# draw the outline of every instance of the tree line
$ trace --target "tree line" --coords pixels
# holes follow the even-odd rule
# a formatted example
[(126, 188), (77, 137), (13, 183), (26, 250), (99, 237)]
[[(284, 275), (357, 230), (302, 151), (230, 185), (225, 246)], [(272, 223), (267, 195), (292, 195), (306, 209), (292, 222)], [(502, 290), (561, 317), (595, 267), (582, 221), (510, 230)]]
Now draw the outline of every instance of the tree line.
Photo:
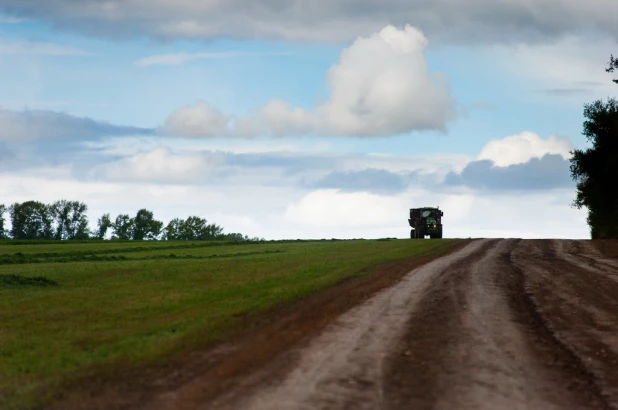
[[(165, 227), (163, 222), (155, 219), (152, 211), (145, 209), (139, 209), (134, 217), (127, 214), (119, 214), (113, 220), (108, 212), (97, 219), (96, 229), (90, 230), (87, 214), (88, 207), (85, 203), (78, 201), (60, 200), (50, 204), (46, 204), (38, 201), (28, 201), (7, 206), (0, 203), (0, 239), (27, 239), (64, 240), (106, 239), (111, 232), (111, 239), (130, 240), (221, 240), (238, 241), (261, 240), (257, 238), (250, 238), (239, 233), (224, 233), (222, 227), (197, 216), (191, 216), (185, 219), (174, 218)], [(7, 222), (6, 214), (10, 217), (11, 227), (7, 230)]]
[[(618, 238), (618, 101), (610, 97), (607, 102), (598, 100), (584, 106), (584, 115), (583, 134), (592, 145), (589, 149), (572, 151), (571, 165), (570, 169), (572, 178), (577, 182), (577, 193), (574, 202), (574, 206), (580, 209), (585, 206), (588, 211), (587, 223), (589, 224), (592, 239), (611, 238)], [(608, 67), (605, 72), (611, 73), (618, 69), (618, 59), (611, 55)], [(618, 84), (618, 77), (613, 82)]]

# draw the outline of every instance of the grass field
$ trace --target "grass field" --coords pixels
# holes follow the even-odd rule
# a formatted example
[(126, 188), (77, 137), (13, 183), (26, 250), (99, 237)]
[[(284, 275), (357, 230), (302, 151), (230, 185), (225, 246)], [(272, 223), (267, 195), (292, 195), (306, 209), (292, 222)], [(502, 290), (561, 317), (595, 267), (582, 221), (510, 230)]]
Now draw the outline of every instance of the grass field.
[(0, 408), (27, 408), (45, 403), (55, 391), (74, 379), (90, 375), (102, 366), (116, 363), (142, 365), (155, 362), (179, 351), (198, 347), (223, 339), (235, 330), (243, 314), (261, 311), (302, 297), (335, 284), (343, 278), (368, 272), (368, 268), (389, 260), (440, 252), (454, 240), (352, 240), (348, 241), (289, 241), (236, 244), (221, 242), (142, 242), (26, 243), (0, 242)]

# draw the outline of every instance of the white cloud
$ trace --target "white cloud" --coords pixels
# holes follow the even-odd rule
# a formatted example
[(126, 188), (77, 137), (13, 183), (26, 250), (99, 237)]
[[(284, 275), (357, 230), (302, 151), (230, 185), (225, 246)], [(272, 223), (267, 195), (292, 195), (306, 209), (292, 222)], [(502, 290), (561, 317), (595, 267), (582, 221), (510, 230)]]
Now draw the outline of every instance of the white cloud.
[(401, 30), (389, 25), (368, 38), (359, 38), (350, 46), (342, 51), (339, 62), (330, 68), (327, 75), (330, 92), (329, 98), (311, 111), (298, 107), (291, 107), (290, 103), (275, 98), (261, 108), (256, 118), (243, 118), (233, 121), (203, 101), (199, 101), (194, 105), (180, 108), (171, 114), (162, 129), (165, 133), (181, 136), (249, 136), (262, 133), (280, 136), (306, 134), (364, 136), (382, 136), (429, 129), (445, 131), (447, 123), (455, 117), (454, 104), (443, 76), (428, 73), (424, 53), (428, 41), (420, 31), (408, 25)]
[(211, 153), (207, 155), (200, 153), (177, 153), (165, 147), (159, 147), (147, 152), (142, 152), (122, 159), (96, 166), (92, 172), (97, 178), (110, 181), (137, 182), (145, 182), (161, 184), (186, 184), (203, 182), (208, 179), (213, 169), (224, 161), (224, 154)]
[(253, 56), (278, 56), (289, 55), (292, 53), (286, 52), (254, 52), (232, 51), (225, 51), (223, 52), (203, 52), (189, 53), (185, 52), (154, 55), (142, 58), (136, 61), (135, 64), (139, 66), (166, 65), (177, 65), (196, 60), (201, 60), (224, 59)]
[(186, 106), (180, 108), (173, 112), (167, 119), (164, 126), (160, 131), (165, 134), (172, 134), (185, 137), (214, 137), (225, 136), (230, 133), (229, 126), (230, 119), (215, 108), (211, 107), (206, 101), (197, 101), (194, 105)]
[(490, 140), (482, 149), (477, 158), (479, 160), (492, 160), (496, 166), (505, 167), (510, 165), (526, 163), (533, 158), (541, 158), (546, 154), (559, 154), (565, 159), (569, 159), (571, 156), (569, 152), (575, 148), (567, 138), (551, 135), (547, 139), (543, 139), (538, 135), (532, 132), (524, 131), (519, 134), (508, 136), (504, 138)]
[(87, 55), (87, 52), (78, 48), (51, 43), (44, 42), (22, 41), (14, 41), (0, 40), (0, 55), (41, 55), (56, 56)]

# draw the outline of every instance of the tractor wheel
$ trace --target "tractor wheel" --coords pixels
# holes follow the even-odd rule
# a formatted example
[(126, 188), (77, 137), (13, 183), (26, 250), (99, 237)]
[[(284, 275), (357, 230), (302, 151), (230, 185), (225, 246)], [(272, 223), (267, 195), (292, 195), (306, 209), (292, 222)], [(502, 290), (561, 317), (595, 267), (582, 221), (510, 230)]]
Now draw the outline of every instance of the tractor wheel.
[(416, 230), (416, 237), (419, 239), (424, 239), (425, 234), (423, 230), (419, 227), (420, 228)]
[(436, 235), (437, 238), (441, 239), (443, 238), (443, 234), (442, 227), (440, 227), (437, 234)]
[(410, 237), (411, 239), (415, 239), (415, 230), (412, 229), (410, 232)]

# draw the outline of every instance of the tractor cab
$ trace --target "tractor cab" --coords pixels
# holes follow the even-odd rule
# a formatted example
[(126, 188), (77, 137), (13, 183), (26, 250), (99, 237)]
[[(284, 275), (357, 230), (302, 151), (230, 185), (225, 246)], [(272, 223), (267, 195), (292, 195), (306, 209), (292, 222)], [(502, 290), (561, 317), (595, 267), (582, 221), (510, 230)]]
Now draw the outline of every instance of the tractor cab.
[(442, 238), (442, 224), (441, 219), (444, 214), (438, 207), (434, 208), (432, 207), (427, 207), (423, 208), (418, 208), (410, 209), (410, 216), (409, 223), (412, 228), (411, 233), (411, 238), (423, 238), (428, 235), (432, 238)]

